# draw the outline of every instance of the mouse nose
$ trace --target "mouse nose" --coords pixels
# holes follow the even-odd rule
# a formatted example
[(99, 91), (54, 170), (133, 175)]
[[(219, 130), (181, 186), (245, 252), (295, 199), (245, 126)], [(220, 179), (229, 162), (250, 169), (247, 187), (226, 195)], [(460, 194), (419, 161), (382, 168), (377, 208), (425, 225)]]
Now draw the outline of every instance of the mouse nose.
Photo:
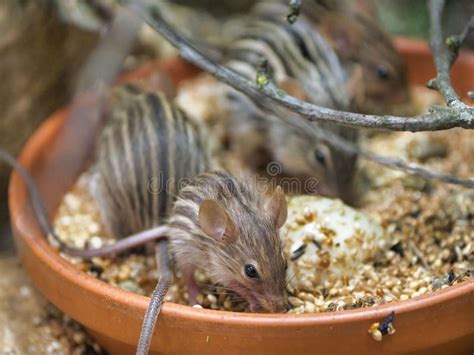
[(289, 309), (289, 304), (287, 302), (283, 302), (276, 305), (275, 310), (274, 312), (279, 313), (283, 313), (288, 311)]
[(272, 313), (280, 313), (287, 312), (289, 309), (289, 303), (285, 300), (287, 299), (274, 299), (274, 298), (270, 300), (269, 305), (270, 306), (269, 309)]
[(278, 313), (283, 313), (289, 311), (289, 304), (286, 296), (278, 296), (265, 294), (267, 295), (262, 295), (256, 299), (258, 300), (257, 304), (251, 304), (251, 311), (263, 312)]

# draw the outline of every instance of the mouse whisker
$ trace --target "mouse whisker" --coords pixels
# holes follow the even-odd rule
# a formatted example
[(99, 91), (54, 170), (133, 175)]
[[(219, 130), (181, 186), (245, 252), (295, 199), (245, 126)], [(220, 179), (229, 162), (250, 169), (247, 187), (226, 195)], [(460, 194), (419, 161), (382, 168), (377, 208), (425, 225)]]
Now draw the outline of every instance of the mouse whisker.
[(287, 278), (286, 285), (287, 286), (289, 285), (292, 280), (296, 277), (296, 273), (293, 272), (291, 276)]
[(199, 287), (204, 289), (217, 291), (222, 290), (233, 292), (233, 291), (231, 288), (216, 284), (211, 283), (207, 283), (199, 282), (196, 281), (196, 283)]

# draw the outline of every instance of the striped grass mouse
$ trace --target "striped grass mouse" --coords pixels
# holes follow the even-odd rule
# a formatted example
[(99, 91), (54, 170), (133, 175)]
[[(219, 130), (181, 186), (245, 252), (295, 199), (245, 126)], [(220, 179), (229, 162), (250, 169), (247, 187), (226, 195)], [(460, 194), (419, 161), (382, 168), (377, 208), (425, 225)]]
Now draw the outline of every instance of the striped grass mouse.
[[(106, 218), (112, 218), (107, 224), (118, 241), (114, 244), (93, 250), (80, 250), (69, 247), (59, 240), (48, 220), (40, 194), (33, 180), (26, 170), (9, 154), (0, 149), (0, 158), (12, 166), (25, 178), (35, 212), (44, 231), (58, 241), (62, 251), (73, 256), (89, 258), (119, 252), (154, 240), (159, 241), (162, 258), (168, 256), (168, 246), (175, 264), (187, 280), (190, 303), (194, 303), (198, 290), (192, 275), (196, 267), (205, 271), (213, 281), (235, 292), (248, 302), (252, 311), (281, 312), (287, 310), (286, 289), (286, 276), (287, 262), (283, 253), (279, 230), (287, 218), (286, 198), (279, 187), (269, 197), (259, 193), (252, 182), (238, 180), (222, 171), (208, 171), (207, 167), (211, 159), (206, 134), (187, 120), (186, 116), (161, 94), (143, 91), (135, 87), (119, 88), (106, 111), (108, 118), (97, 146), (97, 159), (92, 169), (99, 175), (98, 202)], [(171, 280), (170, 266), (166, 261), (161, 264), (163, 275), (154, 292), (144, 320), (137, 353), (147, 353), (156, 320)], [(157, 192), (149, 189), (148, 182), (164, 171), (158, 178), (174, 182), (165, 189)], [(122, 223), (113, 224), (123, 218)]]

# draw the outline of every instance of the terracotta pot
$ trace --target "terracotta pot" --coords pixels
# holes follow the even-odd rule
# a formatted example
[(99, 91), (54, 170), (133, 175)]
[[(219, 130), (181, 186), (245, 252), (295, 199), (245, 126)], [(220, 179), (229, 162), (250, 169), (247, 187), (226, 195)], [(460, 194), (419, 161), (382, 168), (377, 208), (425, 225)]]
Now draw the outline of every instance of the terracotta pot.
[[(425, 41), (402, 38), (395, 38), (395, 46), (403, 55), (407, 64), (408, 78), (410, 83), (425, 86), (427, 81), (435, 77), (435, 68), (431, 52), (428, 45)], [(461, 97), (468, 100), (466, 92), (474, 90), (474, 52), (467, 50), (463, 50), (459, 57), (451, 69), (451, 80), (454, 88)]]
[[(474, 350), (474, 278), (465, 282), (434, 293), (409, 300), (366, 309), (329, 313), (297, 315), (267, 315), (195, 309), (191, 307), (169, 303), (164, 304), (156, 329), (152, 344), (153, 352), (188, 354), (312, 354), (319, 353), (344, 354), (351, 353), (380, 354), (395, 353), (462, 354)], [(148, 302), (148, 298), (109, 285), (79, 270), (62, 258), (46, 241), (40, 231), (28, 202), (24, 184), (15, 172), (10, 179), (9, 200), (13, 226), (19, 253), (25, 268), (41, 292), (60, 309), (84, 325), (111, 354), (133, 353), (138, 339), (142, 319)], [(85, 158), (84, 145), (80, 139), (72, 139), (66, 144), (54, 144), (64, 129), (66, 110), (62, 110), (51, 117), (29, 141), (20, 157), (21, 162), (34, 174), (51, 213), (55, 210), (62, 196), (74, 181), (77, 169), (69, 169), (71, 156)], [(423, 83), (434, 75), (428, 64), (429, 53), (426, 44), (398, 39), (397, 43), (408, 59), (410, 80), (415, 83)], [(456, 84), (464, 91), (473, 88), (474, 54), (463, 56), (455, 69)], [(391, 311), (395, 311), (395, 335), (384, 337), (382, 342), (374, 341), (368, 331), (370, 325), (385, 318)], [(170, 73), (176, 83), (186, 67), (179, 59), (160, 66)], [(150, 68), (142, 71), (141, 75), (148, 75)]]

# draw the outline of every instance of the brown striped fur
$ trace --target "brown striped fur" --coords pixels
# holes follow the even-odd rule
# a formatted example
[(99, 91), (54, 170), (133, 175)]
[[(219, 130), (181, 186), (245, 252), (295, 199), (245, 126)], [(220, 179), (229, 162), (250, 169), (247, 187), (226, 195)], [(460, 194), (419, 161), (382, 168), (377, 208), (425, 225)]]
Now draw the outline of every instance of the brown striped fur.
[[(206, 271), (213, 281), (233, 290), (247, 300), (253, 310), (281, 311), (286, 309), (286, 264), (278, 231), (286, 218), (286, 202), (282, 193), (276, 193), (269, 199), (258, 193), (252, 182), (240, 182), (226, 173), (217, 171), (210, 172), (213, 162), (209, 136), (187, 120), (186, 116), (160, 94), (143, 91), (135, 87), (123, 87), (113, 92), (107, 112), (107, 121), (97, 148), (97, 160), (94, 168), (99, 180), (97, 197), (104, 219), (111, 233), (119, 238), (165, 223), (171, 228), (168, 236), (170, 248), (177, 266), (188, 281), (188, 292), (193, 300), (192, 275), (196, 267)], [(223, 209), (233, 227), (226, 241), (217, 238), (203, 226), (202, 217), (213, 226), (217, 220), (215, 216), (202, 209), (205, 201)], [(158, 176), (175, 181), (167, 189), (155, 194), (149, 192), (147, 181)], [(258, 279), (248, 278), (243, 270), (248, 263), (254, 265), (259, 275)]]
[(106, 124), (97, 145), (97, 161), (94, 169), (98, 176), (98, 200), (102, 207), (102, 211), (107, 214), (104, 219), (111, 234), (117, 237), (124, 237), (136, 232), (162, 224), (169, 213), (179, 188), (179, 183), (209, 169), (212, 165), (211, 151), (207, 135), (160, 93), (147, 92), (131, 85), (113, 90), (106, 113)]
[[(307, 123), (293, 114), (283, 110), (278, 113), (278, 118), (268, 114), (268, 110), (257, 102), (253, 102), (235, 90), (229, 89), (227, 110), (231, 113), (223, 118), (231, 122), (224, 124), (227, 130), (226, 137), (230, 144), (230, 149), (236, 152), (239, 157), (261, 175), (266, 175), (268, 163), (279, 163), (281, 168), (278, 176), (270, 176), (279, 180), (290, 178), (298, 181), (297, 187), (293, 184), (284, 184), (295, 188), (286, 190), (291, 193), (315, 193), (339, 197), (349, 203), (355, 202), (356, 198), (353, 182), (356, 170), (357, 156), (332, 145), (318, 137), (322, 128), (357, 144), (358, 132), (354, 129), (334, 124)], [(240, 31), (229, 45), (226, 65), (252, 80), (255, 80), (258, 64), (262, 57), (267, 59), (275, 84), (294, 91), (308, 101), (322, 106), (345, 110), (351, 110), (351, 97), (346, 90), (348, 79), (345, 70), (334, 51), (307, 18), (302, 14), (292, 26), (284, 19), (288, 7), (277, 4), (258, 3)], [(317, 187), (306, 182), (318, 179)]]
[[(358, 112), (374, 114), (388, 114), (392, 113), (409, 114), (410, 98), (406, 69), (403, 59), (394, 46), (391, 39), (374, 19), (341, 1), (306, 0), (302, 2), (302, 13), (308, 18), (327, 40), (335, 51), (338, 57), (349, 75), (349, 84), (347, 88), (353, 100), (353, 109)], [(285, 6), (281, 6), (282, 12)]]
[[(290, 26), (285, 19), (288, 9), (288, 1), (262, 1), (257, 3), (244, 23), (239, 27), (229, 45), (226, 64), (251, 80), (255, 80), (257, 65), (262, 57), (267, 59), (276, 84), (293, 95), (318, 105), (348, 111), (380, 114), (393, 112), (409, 114), (409, 93), (404, 64), (389, 38), (376, 22), (350, 9), (340, 1), (306, 0), (302, 2), (301, 13), (296, 22)], [(315, 193), (309, 190), (301, 189), (309, 179), (317, 178), (319, 182), (316, 191), (324, 195), (341, 197), (345, 202), (352, 203), (358, 201), (353, 182), (357, 166), (357, 156), (317, 139), (308, 127), (297, 127), (285, 118), (285, 112), (280, 115), (285, 121), (268, 119), (269, 114), (250, 108), (252, 104), (248, 99), (234, 92), (230, 110), (231, 123), (227, 125), (226, 140), (230, 142), (230, 147), (247, 164), (263, 175), (269, 162), (279, 162), (283, 173), (276, 178), (297, 178), (300, 182), (298, 191), (287, 191), (299, 193)], [(319, 125), (314, 123), (312, 128), (320, 127), (357, 144), (358, 130), (332, 124)], [(321, 165), (316, 156), (324, 156), (325, 163)], [(254, 143), (249, 145), (249, 135)]]

